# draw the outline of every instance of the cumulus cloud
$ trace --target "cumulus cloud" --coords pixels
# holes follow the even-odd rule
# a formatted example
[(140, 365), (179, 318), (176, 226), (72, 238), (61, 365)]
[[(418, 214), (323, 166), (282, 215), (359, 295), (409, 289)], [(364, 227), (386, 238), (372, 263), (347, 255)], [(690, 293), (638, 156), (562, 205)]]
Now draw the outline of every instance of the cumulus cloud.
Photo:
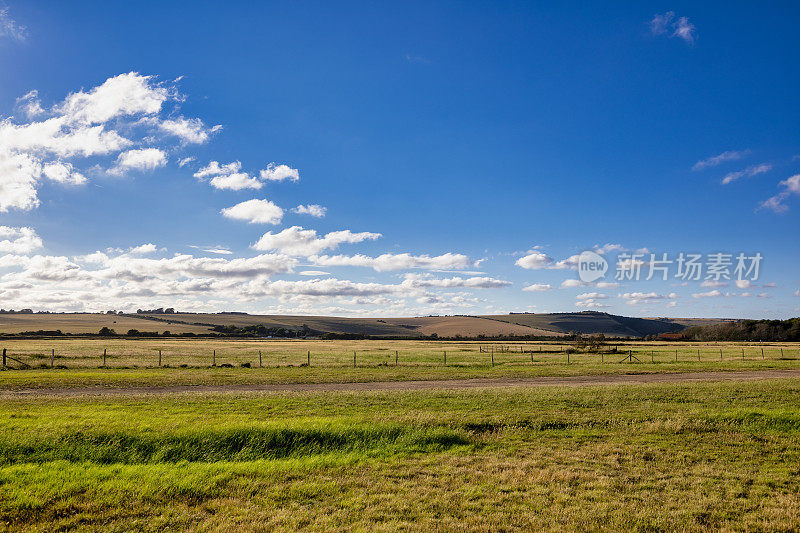
[(108, 172), (115, 175), (122, 175), (131, 170), (144, 172), (154, 170), (165, 165), (167, 161), (166, 155), (162, 150), (155, 148), (147, 148), (130, 150), (120, 153), (117, 159), (116, 165)]
[(306, 205), (299, 205), (291, 210), (293, 212), (299, 214), (307, 214), (314, 217), (321, 218), (325, 216), (327, 208), (316, 204), (308, 204)]
[(164, 120), (158, 123), (158, 127), (165, 133), (176, 137), (186, 144), (202, 144), (208, 141), (211, 134), (221, 129), (221, 124), (208, 129), (200, 118), (187, 118), (182, 116), (174, 119), (170, 119)]
[(546, 268), (553, 264), (554, 260), (550, 257), (542, 252), (535, 251), (518, 259), (515, 263), (516, 265), (526, 269), (536, 270)]
[(299, 181), (299, 173), (297, 169), (294, 169), (284, 164), (280, 164), (270, 163), (267, 168), (260, 171), (259, 174), (261, 179), (267, 181), (281, 181), (286, 180), (295, 181)]
[(276, 224), (280, 223), (284, 213), (283, 209), (267, 199), (251, 199), (221, 210), (221, 213), (227, 218), (246, 221), (251, 224)]
[(294, 256), (310, 256), (319, 254), (322, 250), (334, 249), (344, 243), (357, 243), (369, 240), (374, 240), (381, 237), (381, 233), (360, 232), (356, 233), (346, 230), (331, 232), (319, 237), (315, 230), (306, 230), (299, 226), (292, 226), (277, 233), (267, 232), (252, 246), (253, 249), (265, 251), (276, 251)]
[(670, 293), (665, 295), (654, 292), (644, 293), (646, 292), (633, 292), (631, 293), (625, 293), (620, 296), (630, 305), (637, 305), (655, 302), (672, 299), (678, 299), (679, 297), (677, 293)]
[(693, 171), (697, 171), (717, 166), (726, 162), (739, 160), (750, 154), (750, 150), (743, 150), (741, 151), (726, 151), (721, 153), (721, 154), (697, 161), (692, 168)]
[(131, 72), (109, 78), (94, 89), (76, 91), (50, 107), (43, 106), (35, 89), (18, 99), (17, 106), (30, 121), (16, 123), (13, 117), (0, 118), (0, 213), (11, 209), (30, 210), (39, 206), (38, 185), (43, 178), (64, 184), (79, 185), (87, 181), (79, 165), (91, 156), (95, 165), (103, 167), (107, 158), (116, 156), (116, 161), (109, 172), (121, 173), (131, 170), (151, 170), (166, 163), (165, 147), (142, 146), (156, 140), (164, 122), (174, 130), (181, 120), (199, 136), (202, 124), (194, 119), (166, 120), (160, 117), (168, 102), (178, 102), (180, 97), (174, 89), (157, 82), (154, 77)]
[(29, 227), (18, 227), (0, 226), (0, 253), (17, 254), (23, 255), (28, 254), (34, 250), (41, 248), (43, 244), (41, 239), (33, 229)]

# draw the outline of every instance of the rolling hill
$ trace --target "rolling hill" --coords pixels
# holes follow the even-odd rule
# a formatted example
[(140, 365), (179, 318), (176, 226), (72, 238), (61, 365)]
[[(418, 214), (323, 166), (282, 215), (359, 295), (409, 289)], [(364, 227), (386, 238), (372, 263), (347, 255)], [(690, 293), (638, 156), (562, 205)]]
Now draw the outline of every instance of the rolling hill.
[(556, 337), (572, 333), (593, 334), (621, 337), (640, 337), (680, 331), (689, 325), (723, 322), (721, 319), (635, 318), (596, 312), (573, 313), (525, 313), (501, 315), (467, 316), (438, 316), (403, 318), (354, 318), (321, 316), (255, 315), (240, 313), (212, 313), (128, 314), (124, 315), (79, 313), (21, 314), (0, 314), (0, 333), (11, 334), (44, 330), (75, 334), (96, 333), (104, 326), (113, 329), (118, 333), (125, 333), (131, 329), (150, 332), (193, 333), (212, 333), (215, 326), (233, 326), (240, 327), (262, 325), (268, 328), (281, 328), (293, 330), (307, 329), (314, 334), (328, 333), (410, 338), (435, 335), (442, 337), (519, 336)]

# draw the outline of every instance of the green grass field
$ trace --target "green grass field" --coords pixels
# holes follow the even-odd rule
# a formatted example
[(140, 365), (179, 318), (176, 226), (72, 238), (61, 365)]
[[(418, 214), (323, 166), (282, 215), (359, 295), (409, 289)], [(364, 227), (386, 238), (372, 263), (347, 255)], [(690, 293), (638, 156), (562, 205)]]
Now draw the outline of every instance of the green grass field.
[[(0, 371), (0, 389), (95, 386), (153, 386), (397, 381), (438, 379), (505, 378), (658, 372), (800, 369), (800, 349), (796, 343), (767, 343), (763, 344), (729, 343), (711, 344), (640, 342), (609, 344), (605, 350), (617, 349), (616, 353), (567, 353), (569, 344), (532, 342), (511, 344), (467, 342), (415, 341), (195, 340), (167, 339), (119, 340), (115, 339), (2, 339), (8, 355), (26, 363), (30, 368), (10, 359), (8, 363), (12, 370)], [(103, 351), (106, 350), (106, 364), (103, 368)], [(158, 366), (160, 349), (162, 367)]]
[(742, 383), (494, 390), (375, 393), (304, 393), (264, 395), (193, 395), (177, 397), (54, 400), (45, 398), (5, 399), (0, 407), (0, 520), (7, 530), (251, 530), (255, 529), (448, 530), (578, 529), (655, 530), (796, 530), (800, 524), (800, 381), (789, 379)]
[[(558, 343), (499, 345), (469, 343), (415, 341), (51, 340), (4, 340), (8, 354), (37, 367), (0, 371), (0, 529), (11, 531), (95, 530), (125, 531), (340, 530), (693, 530), (792, 531), (800, 527), (800, 379), (532, 388), (513, 386), (456, 391), (452, 390), (144, 394), (135, 387), (352, 382), (555, 376), (694, 371), (800, 369), (796, 345), (704, 345), (628, 342), (612, 354), (566, 353)], [(131, 389), (112, 397), (93, 395), (97, 387)], [(59, 397), (52, 390), (76, 391), (77, 396)], [(108, 368), (98, 368), (105, 347)], [(210, 367), (212, 350), (217, 350), (217, 367)], [(49, 368), (51, 350), (56, 350), (55, 368)], [(621, 362), (630, 349), (635, 359)], [(257, 366), (260, 348), (264, 366)]]

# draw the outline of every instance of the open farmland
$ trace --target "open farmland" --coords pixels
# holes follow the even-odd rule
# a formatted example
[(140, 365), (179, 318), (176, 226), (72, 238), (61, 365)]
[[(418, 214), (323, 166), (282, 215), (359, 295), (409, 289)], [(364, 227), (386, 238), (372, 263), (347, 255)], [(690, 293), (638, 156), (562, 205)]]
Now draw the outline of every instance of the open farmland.
[(505, 315), (467, 316), (439, 316), (404, 318), (354, 318), (319, 316), (255, 315), (241, 313), (148, 313), (119, 315), (98, 313), (0, 314), (0, 334), (58, 330), (66, 334), (93, 334), (106, 327), (122, 335), (133, 328), (140, 331), (179, 334), (186, 333), (203, 334), (213, 333), (214, 326), (260, 326), (298, 331), (303, 330), (313, 334), (334, 333), (378, 337), (409, 338), (435, 335), (441, 337), (558, 337), (572, 333), (595, 334), (617, 337), (639, 337), (679, 331), (688, 325), (721, 323), (721, 319), (650, 319), (632, 318), (593, 312), (577, 313), (551, 313), (541, 314), (525, 313)]
[(6, 530), (49, 531), (56, 529), (219, 530), (500, 530), (794, 530), (800, 527), (800, 418), (800, 379), (637, 385), (580, 388), (441, 390), (406, 392), (333, 392), (258, 394), (190, 394), (142, 397), (133, 392), (122, 398), (77, 397), (62, 400), (46, 396), (6, 397), (0, 405), (0, 521)]

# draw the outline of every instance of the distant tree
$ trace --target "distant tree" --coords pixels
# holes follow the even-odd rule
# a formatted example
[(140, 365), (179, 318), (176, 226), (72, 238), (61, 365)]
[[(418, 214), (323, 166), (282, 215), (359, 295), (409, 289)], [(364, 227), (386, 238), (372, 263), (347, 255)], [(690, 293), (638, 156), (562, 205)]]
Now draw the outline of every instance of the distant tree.
[(114, 330), (107, 327), (102, 327), (99, 331), (98, 335), (103, 336), (114, 336), (117, 334)]

